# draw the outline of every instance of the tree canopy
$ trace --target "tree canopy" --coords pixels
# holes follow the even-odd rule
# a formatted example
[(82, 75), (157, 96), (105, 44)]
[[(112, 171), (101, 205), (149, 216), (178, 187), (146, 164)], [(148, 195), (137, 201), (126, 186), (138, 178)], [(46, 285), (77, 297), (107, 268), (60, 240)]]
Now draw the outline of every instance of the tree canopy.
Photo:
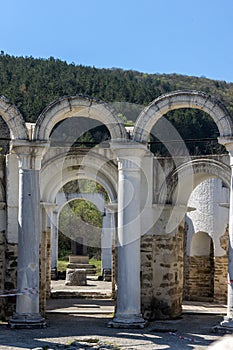
[[(36, 59), (32, 57), (16, 57), (0, 52), (0, 94), (5, 96), (18, 107), (27, 122), (35, 122), (42, 111), (50, 102), (62, 96), (69, 95), (87, 95), (113, 104), (124, 123), (132, 125), (142, 108), (162, 94), (176, 90), (186, 89), (199, 90), (215, 96), (219, 100), (224, 103), (232, 116), (233, 114), (233, 83), (208, 79), (175, 74), (147, 74), (134, 71), (115, 68), (109, 69), (101, 69), (68, 63), (52, 57), (48, 59)], [(207, 139), (216, 138), (217, 132), (214, 122), (206, 117), (201, 111), (188, 109), (170, 112), (167, 116), (181, 134), (184, 139), (190, 139), (203, 138)], [(104, 140), (108, 135), (99, 126), (96, 130), (82, 136), (82, 140), (102, 140), (100, 133), (105, 133)], [(199, 151), (203, 153), (206, 147), (199, 146)]]

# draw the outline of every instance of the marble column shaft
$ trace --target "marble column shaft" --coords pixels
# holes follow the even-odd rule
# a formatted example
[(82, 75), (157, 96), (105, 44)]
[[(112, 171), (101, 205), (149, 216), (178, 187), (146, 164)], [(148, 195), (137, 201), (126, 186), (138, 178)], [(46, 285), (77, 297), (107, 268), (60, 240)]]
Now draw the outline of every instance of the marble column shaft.
[(229, 218), (229, 238), (228, 243), (229, 241), (228, 248), (228, 279), (227, 283), (228, 283), (227, 306), (227, 314), (224, 318), (224, 320), (220, 323), (221, 327), (229, 328), (231, 331), (233, 328), (233, 138), (229, 137), (221, 138), (221, 136), (218, 140), (220, 144), (223, 144), (229, 152), (230, 159), (231, 175), (230, 197)]
[(139, 327), (144, 327), (145, 322), (141, 316), (140, 272), (140, 241), (141, 233), (140, 210), (140, 157), (127, 156), (118, 157), (118, 238), (117, 236), (118, 252), (117, 285), (117, 303), (115, 316), (112, 323), (113, 327), (128, 327), (132, 328)]
[(16, 308), (16, 312), (10, 320), (10, 326), (13, 328), (20, 328), (43, 327), (45, 322), (39, 311), (39, 254), (40, 232), (40, 197), (39, 174), (41, 163), (42, 155), (44, 148), (37, 145), (35, 147), (29, 142), (21, 142), (13, 148), (19, 159), (19, 200), (18, 223), (19, 227), (18, 250), (17, 290), (24, 295), (17, 295)]
[(106, 269), (111, 269), (112, 267), (112, 225), (113, 225), (112, 221), (112, 216), (113, 214), (107, 210), (106, 209), (105, 216), (103, 216), (102, 225), (102, 230), (101, 249), (102, 271)]
[(52, 269), (57, 268), (58, 258), (58, 213), (55, 209), (55, 211), (53, 211), (51, 223), (52, 237), (52, 256), (51, 267)]
[(224, 316), (224, 321), (220, 324), (223, 326), (229, 327), (233, 328), (233, 150), (231, 151), (230, 152), (230, 156), (231, 176), (231, 180), (230, 197), (229, 218), (229, 229), (228, 260), (228, 279), (227, 284), (228, 282), (227, 306), (227, 314), (225, 318)]

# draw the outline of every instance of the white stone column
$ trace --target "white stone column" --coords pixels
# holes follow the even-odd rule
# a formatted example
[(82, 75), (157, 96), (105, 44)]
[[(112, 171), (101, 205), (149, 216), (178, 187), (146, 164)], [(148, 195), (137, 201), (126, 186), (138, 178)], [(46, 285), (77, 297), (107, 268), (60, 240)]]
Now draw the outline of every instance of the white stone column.
[(54, 210), (52, 216), (51, 224), (52, 236), (52, 253), (51, 268), (53, 269), (57, 269), (58, 259), (58, 211), (56, 210)]
[(17, 296), (16, 307), (16, 312), (9, 321), (11, 328), (36, 328), (45, 326), (45, 321), (39, 312), (39, 253), (40, 231), (40, 198), (39, 177), (42, 155), (45, 148), (40, 145), (25, 141), (19, 142), (12, 144), (12, 149), (17, 155), (19, 159), (19, 200), (18, 223), (19, 227), (18, 248), (17, 286), (18, 291), (25, 294)]
[(224, 319), (221, 323), (221, 327), (230, 328), (230, 330), (233, 330), (233, 139), (224, 139), (219, 138), (219, 143), (223, 144), (229, 152), (230, 159), (231, 175), (230, 199), (229, 216), (229, 234), (228, 257), (228, 282), (227, 280), (228, 285), (227, 306), (227, 314), (224, 318)]
[(145, 150), (137, 149), (122, 149), (118, 154), (118, 232), (117, 236), (118, 244), (118, 248), (117, 287), (117, 301), (115, 317), (109, 325), (113, 327), (124, 328), (142, 328), (146, 325), (141, 313), (140, 273), (140, 244), (141, 230), (140, 207), (140, 187), (141, 171), (140, 166), (142, 157), (145, 153)]
[(111, 270), (112, 268), (112, 216), (113, 214), (107, 210), (107, 207), (105, 210), (105, 215), (103, 216), (102, 225), (101, 249), (102, 272), (103, 275), (104, 270)]

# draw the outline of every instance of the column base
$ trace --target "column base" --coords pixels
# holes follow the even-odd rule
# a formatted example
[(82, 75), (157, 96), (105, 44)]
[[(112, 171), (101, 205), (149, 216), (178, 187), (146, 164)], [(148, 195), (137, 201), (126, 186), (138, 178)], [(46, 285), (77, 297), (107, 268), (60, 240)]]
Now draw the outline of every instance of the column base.
[(147, 325), (147, 321), (144, 320), (141, 315), (116, 315), (113, 319), (112, 321), (108, 322), (108, 327), (115, 328), (142, 329)]
[(44, 328), (47, 326), (44, 318), (39, 314), (19, 314), (15, 313), (9, 320), (9, 327), (13, 329), (18, 328), (16, 329), (22, 328), (20, 329), (27, 328)]
[(233, 319), (226, 316), (222, 322), (218, 325), (214, 327), (213, 326), (213, 331), (216, 333), (229, 334), (233, 333)]

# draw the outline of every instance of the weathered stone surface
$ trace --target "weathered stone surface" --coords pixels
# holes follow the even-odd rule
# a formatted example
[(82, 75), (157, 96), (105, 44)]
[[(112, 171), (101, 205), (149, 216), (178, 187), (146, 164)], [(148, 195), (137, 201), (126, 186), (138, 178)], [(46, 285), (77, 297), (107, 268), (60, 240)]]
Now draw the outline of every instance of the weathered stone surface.
[(176, 317), (181, 314), (183, 285), (183, 227), (180, 225), (178, 232), (173, 236), (160, 235), (152, 236), (147, 235), (141, 239), (142, 248), (141, 253), (141, 292), (142, 310), (143, 314), (146, 319), (163, 319)]
[(87, 284), (86, 275), (86, 270), (84, 269), (67, 269), (66, 272), (66, 280), (65, 284), (67, 285), (74, 286), (82, 286)]
[[(109, 190), (109, 197), (113, 203), (118, 201), (118, 223), (123, 225), (118, 227), (118, 256), (114, 253), (113, 266), (113, 285), (116, 285), (117, 267), (119, 272), (118, 279), (118, 313), (122, 304), (122, 315), (131, 302), (135, 310), (140, 310), (140, 300), (139, 285), (140, 278), (139, 264), (140, 258), (138, 245), (132, 245), (131, 252), (126, 244), (122, 244), (121, 239), (125, 240), (136, 233), (138, 242), (141, 234), (145, 234), (141, 240), (141, 301), (143, 314), (149, 319), (175, 317), (180, 314), (183, 294), (188, 298), (211, 298), (222, 303), (226, 299), (227, 275), (227, 232), (224, 238), (222, 230), (217, 233), (218, 245), (214, 244), (219, 254), (215, 254), (215, 265), (213, 269), (213, 256), (197, 255), (185, 255), (187, 238), (181, 222), (186, 212), (186, 205), (194, 186), (187, 186), (187, 178), (194, 176), (197, 183), (208, 177), (220, 177), (225, 187), (230, 184), (229, 157), (220, 155), (186, 160), (182, 157), (159, 159), (148, 152), (145, 146), (149, 132), (155, 121), (169, 110), (184, 107), (198, 108), (209, 113), (217, 125), (221, 136), (232, 134), (233, 128), (231, 119), (223, 106), (208, 95), (195, 91), (180, 91), (161, 96), (142, 112), (136, 123), (132, 142), (126, 142), (127, 134), (123, 124), (110, 106), (92, 99), (75, 96), (62, 98), (50, 104), (43, 112), (35, 125), (31, 124), (30, 138), (21, 114), (4, 97), (0, 97), (2, 135), (12, 136), (11, 152), (16, 152), (20, 160), (21, 171), (16, 155), (11, 154), (7, 163), (4, 157), (0, 157), (0, 196), (1, 208), (6, 207), (0, 214), (0, 289), (16, 289), (16, 275), (18, 262), (18, 288), (38, 287), (38, 240), (41, 234), (41, 264), (39, 294), (41, 298), (41, 310), (46, 311), (46, 294), (49, 298), (50, 287), (51, 237), (49, 222), (39, 233), (40, 221), (40, 201), (49, 204), (54, 202), (62, 182), (69, 181), (80, 175), (79, 170), (91, 177), (97, 177), (102, 185)], [(111, 147), (97, 147), (90, 152), (84, 149), (61, 152), (61, 148), (50, 148), (45, 156), (41, 167), (42, 152), (37, 158), (37, 150), (41, 148), (58, 122), (73, 115), (96, 119), (109, 126), (112, 139)], [(67, 283), (74, 285), (86, 285), (86, 271), (81, 273), (81, 269), (69, 269), (67, 273)], [(34, 312), (37, 302), (28, 297), (28, 303), (21, 296), (16, 300), (22, 314)], [(15, 305), (14, 296), (11, 303), (10, 298), (2, 300), (2, 309), (12, 313)], [(149, 153), (148, 164), (144, 159), (140, 170), (131, 158), (146, 158)], [(136, 149), (146, 151), (147, 156), (136, 154)], [(172, 221), (172, 229), (166, 229), (174, 212)], [(131, 198), (129, 184), (134, 184)], [(185, 261), (185, 281), (183, 289), (183, 275)], [(181, 184), (182, 197), (177, 189)], [(71, 268), (78, 262), (70, 261)], [(39, 172), (41, 177), (39, 195)], [(204, 222), (202, 214), (198, 220)], [(115, 166), (119, 161), (119, 169)], [(204, 193), (208, 203), (208, 195)], [(120, 238), (122, 228), (124, 232)]]

